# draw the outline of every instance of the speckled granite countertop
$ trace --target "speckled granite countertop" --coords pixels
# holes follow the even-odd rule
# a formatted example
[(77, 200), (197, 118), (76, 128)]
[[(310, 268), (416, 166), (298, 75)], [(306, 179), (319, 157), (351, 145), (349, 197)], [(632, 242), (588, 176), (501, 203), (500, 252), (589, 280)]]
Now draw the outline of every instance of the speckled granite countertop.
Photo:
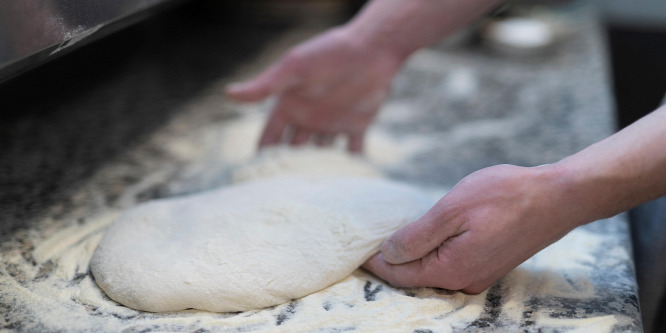
[[(474, 296), (431, 289), (397, 290), (361, 270), (342, 282), (323, 291), (275, 308), (232, 314), (217, 314), (188, 311), (161, 315), (130, 310), (106, 298), (94, 284), (87, 267), (89, 256), (105, 227), (120, 210), (147, 199), (203, 190), (227, 184), (230, 169), (249, 157), (265, 108), (235, 105), (225, 100), (221, 91), (225, 83), (256, 72), (288, 46), (312, 33), (312, 28), (266, 27), (235, 25), (203, 18), (198, 10), (184, 8), (121, 33), (0, 87), (0, 206), (0, 328), (10, 331), (115, 331), (138, 332), (161, 331), (231, 332), (248, 331), (408, 331), (412, 332), (485, 331), (642, 331), (626, 216), (622, 215), (584, 226), (519, 267), (482, 294)], [(593, 15), (583, 9), (570, 12), (569, 35), (548, 55), (525, 59), (497, 55), (480, 46), (437, 46), (414, 55), (396, 80), (393, 93), (370, 135), (370, 157), (389, 177), (433, 189), (449, 187), (466, 175), (483, 167), (501, 163), (533, 165), (553, 162), (613, 133), (613, 120), (603, 39)], [(402, 326), (393, 325), (397, 315)]]

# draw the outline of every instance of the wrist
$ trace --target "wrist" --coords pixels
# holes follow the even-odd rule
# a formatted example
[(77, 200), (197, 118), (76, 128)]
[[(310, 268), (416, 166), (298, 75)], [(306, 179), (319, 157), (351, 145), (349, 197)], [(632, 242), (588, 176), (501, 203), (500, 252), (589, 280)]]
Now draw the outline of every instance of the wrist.
[(353, 48), (369, 54), (374, 54), (379, 57), (378, 61), (388, 62), (392, 63), (396, 70), (400, 68), (405, 61), (416, 49), (408, 49), (397, 44), (385, 41), (383, 37), (377, 36), (358, 27), (351, 23), (335, 28), (332, 32), (335, 37), (341, 40), (344, 44), (349, 45)]
[(577, 175), (575, 171), (567, 168), (567, 166), (556, 163), (554, 164), (548, 164), (527, 168), (528, 172), (524, 177), (523, 181), (529, 184), (532, 199), (531, 203), (532, 209), (530, 209), (532, 218), (549, 222), (543, 227), (552, 228), (555, 230), (565, 230), (567, 232), (581, 225), (591, 222), (589, 212), (585, 209), (587, 206), (581, 198)]
[(392, 29), (381, 25), (371, 26), (359, 21), (354, 20), (339, 28), (342, 34), (350, 41), (357, 44), (374, 50), (390, 57), (401, 63), (405, 61), (409, 56), (419, 49), (417, 46), (399, 41)]
[(500, 0), (437, 1), (427, 0), (374, 0), (368, 2), (361, 12), (345, 26), (358, 40), (373, 47), (395, 55), (404, 60), (417, 50), (432, 45), (475, 20), (501, 2)]
[(591, 173), (586, 169), (577, 167), (575, 163), (571, 163), (567, 158), (556, 163), (537, 167), (541, 168), (547, 183), (546, 191), (552, 192), (553, 206), (562, 220), (572, 224), (574, 228), (597, 220), (610, 217), (622, 211), (618, 211), (613, 199), (616, 195), (612, 192), (616, 189), (611, 185), (612, 180)]

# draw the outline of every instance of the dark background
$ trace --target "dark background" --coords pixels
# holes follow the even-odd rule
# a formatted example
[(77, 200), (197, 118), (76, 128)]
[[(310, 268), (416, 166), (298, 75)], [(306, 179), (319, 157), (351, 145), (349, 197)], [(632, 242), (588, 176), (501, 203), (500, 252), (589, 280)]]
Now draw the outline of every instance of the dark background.
[[(15, 228), (58, 198), (62, 198), (108, 160), (120, 153), (119, 149), (140, 141), (167, 121), (174, 109), (173, 105), (187, 100), (212, 81), (232, 72), (234, 68), (260, 50), (265, 43), (281, 34), (293, 18), (277, 15), (261, 15), (249, 11), (247, 6), (234, 6), (234, 2), (192, 1), (161, 12), (146, 20), (82, 47), (64, 56), (0, 84), (0, 211), (0, 232)], [(624, 127), (658, 106), (666, 90), (666, 32), (655, 29), (626, 25), (609, 25), (607, 32), (617, 110), (618, 128)], [(362, 0), (347, 0), (345, 20), (363, 5)], [(82, 141), (96, 141), (95, 149), (79, 149), (91, 145), (76, 145)], [(130, 114), (136, 119), (131, 125), (121, 120)], [(68, 163), (69, 168), (58, 167)]]

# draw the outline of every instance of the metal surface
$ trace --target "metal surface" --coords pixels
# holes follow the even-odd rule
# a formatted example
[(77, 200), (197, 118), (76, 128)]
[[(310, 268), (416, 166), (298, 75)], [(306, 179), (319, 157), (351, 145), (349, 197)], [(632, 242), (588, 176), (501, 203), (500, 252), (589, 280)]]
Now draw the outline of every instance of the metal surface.
[(52, 59), (71, 49), (95, 38), (138, 20), (146, 14), (166, 3), (174, 2), (177, 0), (91, 0), (87, 1), (67, 0), (0, 0), (0, 81), (5, 80), (39, 64)]

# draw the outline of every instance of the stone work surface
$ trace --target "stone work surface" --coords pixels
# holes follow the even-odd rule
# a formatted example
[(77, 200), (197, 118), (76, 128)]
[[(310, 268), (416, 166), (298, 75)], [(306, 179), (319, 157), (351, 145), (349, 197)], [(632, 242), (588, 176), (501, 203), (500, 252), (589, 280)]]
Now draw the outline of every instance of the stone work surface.
[[(150, 56), (139, 57), (108, 81), (94, 85), (65, 105), (53, 105), (54, 113), (28, 117), (14, 116), (8, 153), (28, 160), (3, 161), (2, 167), (14, 172), (27, 163), (38, 164), (45, 177), (67, 177), (70, 164), (82, 170), (69, 187), (53, 181), (58, 196), (45, 196), (46, 187), (26, 199), (2, 201), (5, 212), (27, 207), (24, 202), (41, 205), (38, 212), (24, 212), (17, 226), (16, 214), (4, 214), (0, 261), (0, 327), (6, 331), (139, 332), (177, 331), (198, 332), (336, 332), (340, 331), (419, 332), (481, 331), (534, 332), (613, 332), (642, 331), (626, 216), (622, 215), (583, 226), (515, 269), (482, 294), (471, 296), (456, 292), (428, 288), (396, 289), (362, 270), (322, 291), (274, 308), (225, 314), (192, 311), (158, 314), (132, 310), (109, 300), (96, 285), (88, 269), (89, 259), (106, 226), (125, 208), (150, 199), (200, 191), (228, 184), (234, 169), (251, 159), (268, 105), (240, 106), (226, 101), (221, 91), (226, 83), (261, 69), (287, 47), (313, 32), (308, 28), (289, 28), (285, 33), (261, 32), (272, 40), (233, 74), (219, 72), (214, 77), (205, 66), (186, 61), (211, 60), (230, 52), (225, 44), (208, 48), (208, 37), (224, 42), (218, 23), (194, 27), (195, 36), (177, 39), (181, 46), (163, 48), (157, 65), (143, 66), (152, 60)], [(530, 166), (553, 162), (611, 134), (613, 120), (603, 41), (594, 16), (585, 10), (569, 13), (568, 35), (550, 53), (529, 58), (517, 58), (496, 54), (479, 45), (439, 45), (415, 54), (395, 81), (394, 91), (368, 136), (368, 159), (391, 178), (419, 185), (437, 197), (467, 174), (487, 166), (502, 163)], [(19, 178), (2, 190), (3, 199), (22, 195)], [(94, 138), (94, 132), (104, 133), (105, 122), (125, 139)], [(63, 154), (31, 154), (20, 152), (36, 142), (47, 147), (35, 147), (35, 151), (61, 150)], [(214, 52), (202, 59), (181, 49)], [(67, 136), (51, 148), (43, 138)], [(92, 153), (99, 145), (108, 151), (108, 155)], [(31, 130), (44, 132), (39, 137), (27, 136)], [(49, 120), (50, 124), (34, 125), (35, 119)], [(158, 121), (154, 114), (162, 109), (166, 115)]]

